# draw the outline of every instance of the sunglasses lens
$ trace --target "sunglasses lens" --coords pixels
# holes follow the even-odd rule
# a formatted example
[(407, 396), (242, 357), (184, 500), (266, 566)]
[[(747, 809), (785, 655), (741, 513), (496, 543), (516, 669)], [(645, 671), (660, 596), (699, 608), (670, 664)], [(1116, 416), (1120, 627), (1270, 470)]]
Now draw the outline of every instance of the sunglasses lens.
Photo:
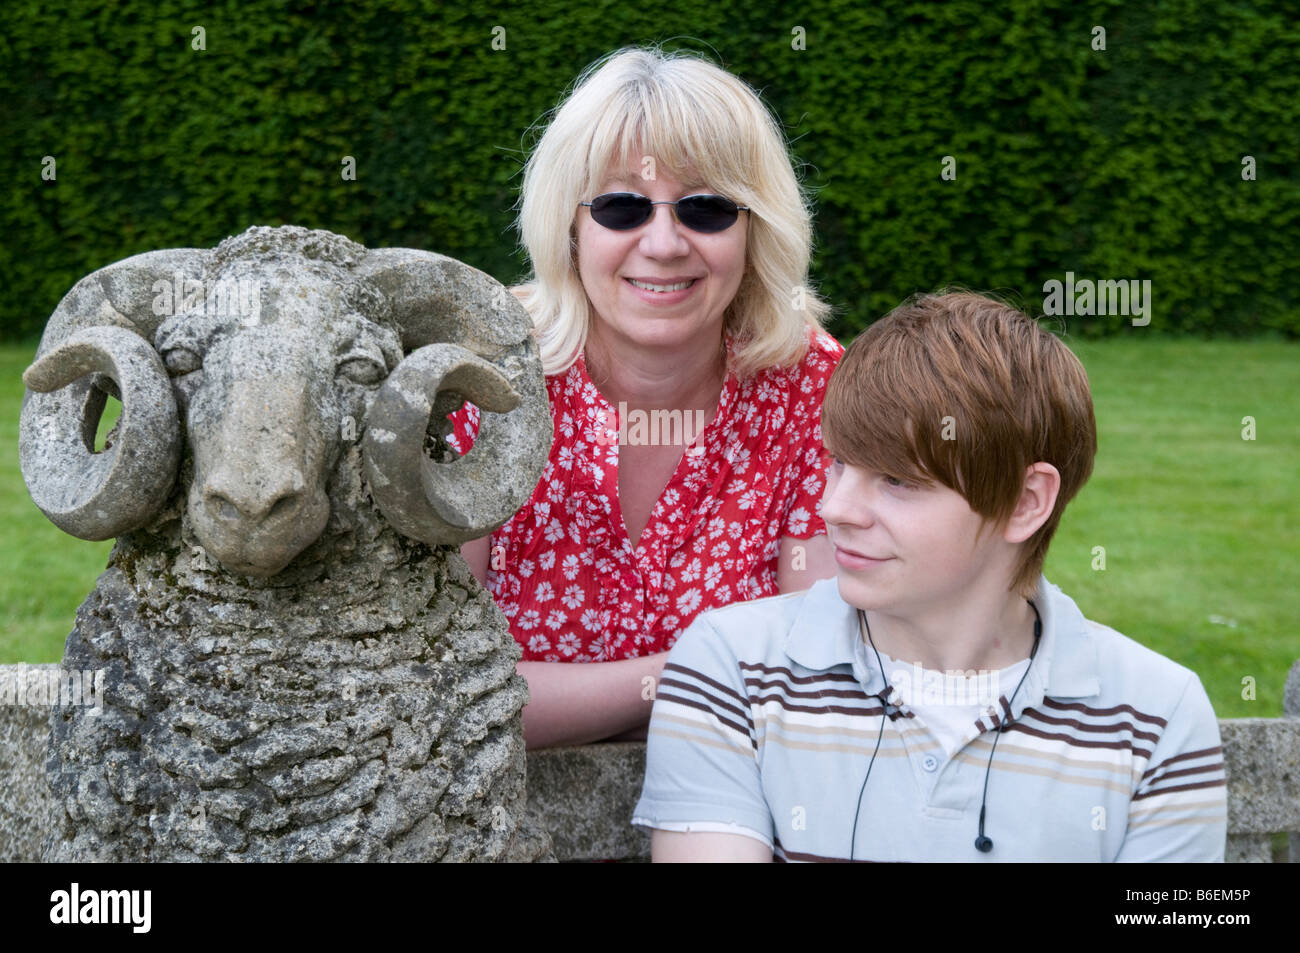
[(737, 220), (739, 206), (722, 196), (714, 195), (698, 195), (685, 197), (677, 204), (677, 214), (683, 224), (697, 231), (707, 233), (725, 230)]
[[(718, 232), (727, 229), (738, 219), (739, 206), (723, 196), (702, 194), (685, 197), (676, 203), (676, 214), (681, 223), (692, 230), (704, 233)], [(615, 230), (627, 230), (639, 227), (649, 219), (653, 210), (653, 204), (649, 198), (635, 193), (607, 193), (594, 198), (590, 205), (592, 218), (600, 225)]]
[(591, 203), (591, 215), (596, 222), (604, 227), (616, 230), (625, 230), (637, 227), (648, 219), (652, 208), (649, 198), (631, 193), (611, 193), (596, 197)]

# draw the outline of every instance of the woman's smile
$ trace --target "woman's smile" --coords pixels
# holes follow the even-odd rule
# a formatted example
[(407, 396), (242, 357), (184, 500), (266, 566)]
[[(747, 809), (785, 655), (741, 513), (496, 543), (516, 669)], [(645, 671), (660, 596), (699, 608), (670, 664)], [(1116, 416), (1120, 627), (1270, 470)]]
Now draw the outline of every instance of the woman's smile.
[(692, 295), (700, 281), (694, 278), (652, 282), (648, 280), (625, 278), (625, 283), (629, 285), (638, 298), (654, 305), (669, 305), (679, 303)]

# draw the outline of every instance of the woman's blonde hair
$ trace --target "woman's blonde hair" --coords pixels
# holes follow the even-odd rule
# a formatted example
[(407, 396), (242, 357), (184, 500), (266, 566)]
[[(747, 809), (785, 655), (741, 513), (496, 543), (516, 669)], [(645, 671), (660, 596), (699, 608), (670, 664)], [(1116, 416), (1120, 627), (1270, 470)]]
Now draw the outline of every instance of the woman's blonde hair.
[(795, 174), (781, 129), (756, 93), (743, 81), (697, 55), (682, 52), (667, 54), (654, 47), (620, 49), (589, 65), (556, 111), (526, 165), (518, 226), (532, 265), (532, 276), (512, 290), (533, 316), (545, 374), (552, 375), (570, 368), (585, 345), (592, 320), (592, 310), (577, 270), (575, 218), (581, 201), (589, 200), (610, 171), (644, 163), (640, 150), (654, 159), (655, 170), (684, 181), (701, 178), (710, 188), (751, 209), (744, 277), (724, 317), (726, 331), (736, 339), (731, 369), (742, 379), (770, 366), (790, 366), (803, 358), (811, 332), (819, 331), (831, 308), (808, 285), (807, 274), (812, 242), (811, 210)]

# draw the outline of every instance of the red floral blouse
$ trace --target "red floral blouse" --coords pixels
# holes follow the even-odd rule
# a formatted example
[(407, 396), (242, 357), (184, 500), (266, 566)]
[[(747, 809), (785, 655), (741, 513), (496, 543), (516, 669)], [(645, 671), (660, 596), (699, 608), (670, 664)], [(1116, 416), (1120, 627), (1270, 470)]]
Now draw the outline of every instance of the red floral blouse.
[[(492, 534), (487, 587), (504, 614), (526, 660), (584, 662), (616, 660), (666, 651), (701, 611), (778, 593), (776, 574), (781, 537), (806, 539), (826, 532), (818, 511), (829, 458), (821, 443), (820, 409), (827, 382), (844, 349), (830, 335), (818, 333), (803, 360), (792, 368), (765, 370), (743, 382), (728, 371), (714, 420), (698, 434), (677, 427), (675, 439), (685, 443), (694, 435), (654, 508), (636, 546), (632, 546), (621, 515), (618, 492), (620, 423), (617, 412), (590, 381), (582, 355), (566, 372), (546, 378), (555, 436), (548, 460), (533, 495), (511, 520)], [(454, 428), (447, 441), (460, 453), (478, 430), (479, 410), (469, 403), (450, 416)], [(647, 416), (630, 413), (623, 440), (673, 438), (648, 426)]]

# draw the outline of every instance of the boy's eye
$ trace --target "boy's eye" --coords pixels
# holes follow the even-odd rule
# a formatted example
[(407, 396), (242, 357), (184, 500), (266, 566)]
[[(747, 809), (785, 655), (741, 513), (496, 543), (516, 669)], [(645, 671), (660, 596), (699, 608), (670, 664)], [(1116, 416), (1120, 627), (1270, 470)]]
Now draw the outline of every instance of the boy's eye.
[(910, 486), (905, 480), (895, 477), (886, 475), (885, 478), (887, 483), (892, 486), (899, 488), (906, 488)]

